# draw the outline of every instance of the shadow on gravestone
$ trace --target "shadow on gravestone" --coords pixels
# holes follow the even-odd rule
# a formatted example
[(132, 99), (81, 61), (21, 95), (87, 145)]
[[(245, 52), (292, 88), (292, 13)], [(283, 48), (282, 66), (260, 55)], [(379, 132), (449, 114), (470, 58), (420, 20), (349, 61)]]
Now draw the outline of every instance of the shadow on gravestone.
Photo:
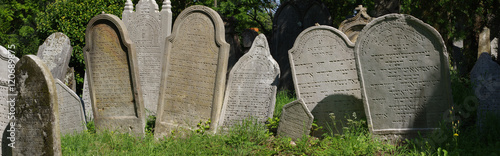
[[(333, 95), (329, 95), (320, 101), (318, 103), (311, 111), (311, 114), (323, 114), (321, 115), (315, 115), (315, 119), (318, 125), (324, 127), (318, 131), (313, 132), (312, 136), (321, 137), (322, 134), (343, 134), (343, 127), (346, 127), (348, 125), (347, 119), (358, 120), (362, 119), (366, 119), (363, 105), (363, 101), (357, 97), (350, 95), (335, 94)], [(324, 114), (325, 110), (331, 110), (331, 114)], [(337, 125), (335, 127), (333, 122)]]
[(302, 99), (297, 99), (297, 100), (289, 103), (283, 106), (279, 124), (277, 131), (277, 135), (282, 136), (289, 137), (296, 141), (296, 140), (304, 135), (309, 135), (312, 125), (314, 118), (306, 106)]

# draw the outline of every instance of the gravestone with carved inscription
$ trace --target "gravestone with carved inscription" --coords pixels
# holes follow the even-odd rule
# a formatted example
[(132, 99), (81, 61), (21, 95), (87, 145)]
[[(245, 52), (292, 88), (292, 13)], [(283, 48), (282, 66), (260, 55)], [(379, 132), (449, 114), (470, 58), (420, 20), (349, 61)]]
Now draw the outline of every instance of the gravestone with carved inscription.
[(60, 115), (59, 119), (60, 131), (62, 136), (68, 134), (79, 133), (86, 130), (86, 125), (85, 118), (81, 101), (78, 95), (74, 92), (61, 81), (59, 79), (55, 79), (56, 85), (57, 95), (59, 107), (59, 115)]
[(16, 65), (15, 74), (16, 90), (19, 92), (16, 98), (15, 115), (15, 120), (13, 120), (15, 131), (15, 141), (14, 148), (12, 148), (12, 155), (61, 155), (61, 148), (59, 120), (59, 112), (56, 85), (48, 66), (39, 58), (33, 55), (24, 55)]
[[(10, 104), (16, 101), (11, 99), (16, 98), (10, 95), (15, 93), (15, 83), (13, 79), (15, 74), (13, 69), (14, 69), (16, 63), (19, 59), (12, 54), (4, 47), (0, 45), (0, 132), (4, 132), (10, 121), (9, 116), (10, 109)], [(3, 135), (0, 135), (0, 140), (2, 140), (1, 144), (4, 144)], [(1, 149), (0, 153), (2, 153)]]
[(94, 111), (94, 119), (96, 130), (99, 131), (108, 130), (134, 134), (137, 136), (143, 136), (145, 132), (144, 130), (145, 124), (145, 113), (139, 80), (137, 57), (135, 50), (135, 46), (129, 38), (128, 32), (122, 21), (116, 15), (104, 14), (100, 14), (91, 19), (86, 30), (86, 46), (83, 50), (87, 69), (89, 88), (92, 107)]
[(266, 36), (262, 34), (256, 38), (252, 47), (249, 52), (239, 59), (239, 60), (235, 65), (229, 75), (221, 116), (219, 121), (219, 125), (228, 128), (241, 122), (242, 120), (251, 118), (256, 119), (258, 122), (263, 123), (269, 118), (273, 116), (276, 98), (277, 85), (279, 77), (279, 66), (270, 54)]
[(354, 43), (355, 43), (360, 32), (366, 24), (368, 24), (372, 19), (367, 13), (367, 9), (361, 5), (360, 5), (354, 9), (357, 11), (357, 14), (353, 17), (345, 20), (340, 24), (339, 29), (340, 31), (344, 32), (349, 39)]
[(72, 49), (69, 37), (64, 34), (60, 32), (57, 32), (50, 35), (40, 47), (39, 45), (37, 56), (43, 60), (45, 64), (49, 67), (54, 78), (59, 79), (63, 81), (66, 75), (69, 63), (71, 57)]
[(131, 0), (126, 0), (125, 7), (123, 13), (123, 20), (129, 32), (131, 40), (135, 43), (138, 63), (138, 71), (146, 113), (148, 115), (156, 115), (156, 113), (158, 102), (159, 89), (161, 80), (162, 66), (163, 61), (162, 57), (164, 52), (165, 38), (170, 35), (172, 24), (172, 14), (170, 0), (164, 0), (161, 12), (155, 0), (140, 0), (136, 5), (136, 11), (133, 11), (133, 5)]
[(475, 95), (479, 101), (479, 105), (477, 111), (477, 124), (481, 132), (485, 132), (486, 127), (491, 127), (491, 125), (485, 125), (492, 122), (486, 122), (487, 118), (492, 118), (500, 119), (500, 67), (497, 63), (492, 60), (491, 55), (486, 52), (481, 54), (473, 68), (471, 72), (470, 77), (473, 89)]
[(90, 121), (94, 119), (93, 114), (92, 104), (89, 91), (87, 75), (85, 72), (84, 81), (84, 82), (82, 94), (82, 100), (84, 104), (84, 110), (86, 118), (86, 121)]
[(423, 136), (439, 128), (439, 123), (452, 104), (448, 58), (444, 42), (440, 35), (433, 27), (410, 15), (396, 14), (390, 14), (375, 19), (366, 26), (359, 35), (355, 46), (355, 50), (363, 95), (364, 104), (370, 131), (384, 139), (394, 141), (418, 136), (419, 131)]
[(155, 137), (158, 138), (171, 134), (171, 131), (178, 129), (190, 129), (195, 128), (200, 121), (204, 123), (211, 119), (210, 127), (210, 131), (215, 132), (219, 119), (223, 101), (225, 85), (229, 46), (225, 41), (224, 36), (224, 26), (219, 14), (210, 8), (203, 6), (196, 5), (188, 8), (181, 12), (174, 24), (171, 35), (166, 39), (166, 50), (164, 58), (163, 72), (156, 123)]
[(287, 104), (282, 108), (282, 113), (280, 118), (280, 122), (277, 131), (277, 135), (293, 138), (291, 139), (296, 140), (304, 135), (309, 135), (310, 129), (312, 125), (314, 117), (310, 112), (302, 99), (297, 99), (297, 100)]
[(331, 126), (335, 133), (342, 133), (342, 125), (338, 124), (336, 128), (333, 128), (333, 122), (330, 116), (331, 112), (335, 115), (337, 120), (347, 123), (346, 117), (353, 118), (351, 114), (355, 113), (359, 117), (365, 117), (364, 109), (361, 96), (361, 92), (354, 54), (354, 44), (349, 40), (345, 34), (334, 28), (329, 26), (314, 26), (305, 30), (298, 36), (293, 48), (289, 52), (290, 62), (297, 98), (303, 99), (306, 105), (317, 121), (318, 126), (325, 127), (313, 135), (319, 136), (329, 130), (326, 127)]

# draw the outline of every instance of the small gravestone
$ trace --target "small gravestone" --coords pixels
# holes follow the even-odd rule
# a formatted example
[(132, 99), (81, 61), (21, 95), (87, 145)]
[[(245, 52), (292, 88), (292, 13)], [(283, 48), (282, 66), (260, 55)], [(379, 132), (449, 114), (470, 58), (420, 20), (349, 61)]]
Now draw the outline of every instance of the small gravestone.
[(60, 32), (57, 32), (50, 35), (40, 47), (39, 45), (37, 56), (44, 61), (44, 62), (49, 68), (54, 78), (59, 79), (63, 81), (66, 75), (69, 62), (71, 57), (72, 49), (71, 45), (70, 40), (66, 35)]
[(323, 133), (328, 132), (328, 128), (333, 129), (333, 133), (342, 133), (342, 124), (337, 124), (337, 127), (333, 127), (333, 122), (329, 115), (332, 113), (336, 116), (337, 122), (347, 123), (346, 117), (353, 119), (352, 114), (355, 113), (361, 118), (365, 116), (361, 95), (360, 85), (355, 61), (354, 50), (354, 44), (349, 40), (345, 34), (334, 28), (329, 26), (314, 26), (305, 30), (298, 36), (294, 46), (289, 52), (290, 60), (297, 98), (303, 99), (306, 105), (317, 121), (318, 126), (325, 127), (313, 135), (319, 136)]
[(262, 124), (268, 119), (266, 118), (272, 118), (275, 106), (277, 85), (279, 77), (279, 66), (270, 54), (268, 44), (265, 36), (262, 34), (256, 38), (252, 47), (249, 52), (239, 59), (239, 60), (235, 65), (229, 75), (221, 116), (219, 121), (219, 125), (228, 128), (240, 122), (245, 119), (252, 117)]
[(57, 94), (55, 83), (49, 69), (41, 59), (33, 55), (25, 55), (18, 62), (15, 69), (15, 74), (16, 90), (19, 92), (16, 98), (15, 115), (15, 120), (11, 120), (15, 125), (15, 143), (11, 153), (14, 155), (62, 155), (61, 148), (58, 105)]
[[(18, 60), (18, 58), (11, 54), (7, 49), (0, 45), (0, 132), (4, 132), (8, 126), (10, 120), (8, 116), (12, 117), (14, 115), (10, 114), (9, 115), (11, 106), (9, 106), (16, 100), (12, 101), (15, 97), (11, 96), (16, 94), (14, 89), (15, 87), (14, 78), (14, 69), (15, 65)], [(0, 140), (2, 140), (1, 145), (4, 146), (4, 140), (11, 135), (5, 137), (1, 137), (4, 135), (0, 135)], [(2, 153), (2, 150), (0, 150), (0, 153)]]
[(57, 79), (55, 79), (58, 99), (60, 120), (59, 125), (60, 125), (61, 135), (63, 135), (75, 133), (79, 133), (86, 130), (85, 118), (80, 98), (68, 87), (64, 83)]
[(413, 16), (400, 14), (390, 14), (375, 19), (364, 28), (358, 37), (355, 49), (361, 84), (366, 115), (367, 115), (370, 131), (384, 139), (394, 141), (406, 138), (417, 137), (419, 133), (425, 136), (434, 130), (439, 129), (443, 116), (452, 105), (448, 58), (444, 42), (438, 32), (432, 27)]
[(68, 67), (67, 72), (65, 76), (64, 81), (63, 81), (65, 85), (72, 89), (75, 93), (76, 91), (76, 81), (74, 73), (75, 72), (73, 67)]
[(165, 38), (170, 35), (172, 24), (172, 14), (169, 0), (165, 0), (160, 12), (155, 0), (140, 0), (136, 5), (136, 12), (133, 11), (132, 1), (127, 0), (125, 4), (125, 8), (123, 12), (123, 21), (129, 32), (131, 40), (135, 43), (138, 63), (138, 72), (140, 80), (140, 84), (142, 89), (142, 94), (147, 115), (156, 115), (158, 101), (159, 89), (161, 80), (162, 66), (163, 61), (162, 57), (164, 52)]
[(200, 121), (204, 123), (211, 119), (210, 132), (216, 130), (222, 106), (225, 85), (229, 46), (225, 41), (224, 36), (224, 26), (219, 14), (210, 8), (203, 6), (196, 5), (188, 8), (181, 12), (177, 18), (172, 30), (172, 35), (166, 39), (166, 50), (164, 60), (162, 82), (155, 129), (155, 137), (158, 138), (171, 134), (171, 131), (184, 128), (189, 129), (195, 128)]
[(497, 117), (495, 118), (500, 119), (500, 65), (493, 61), (490, 55), (486, 52), (481, 54), (473, 68), (471, 72), (470, 77), (473, 87), (474, 94), (475, 94), (479, 101), (479, 104), (477, 112), (477, 121), (480, 131), (484, 132), (484, 127), (488, 127), (486, 120), (488, 116)]
[(283, 106), (282, 113), (280, 118), (280, 122), (277, 131), (277, 135), (293, 138), (291, 139), (296, 140), (304, 135), (308, 135), (313, 122), (314, 117), (307, 108), (303, 100), (299, 99)]
[(86, 30), (86, 46), (83, 50), (87, 69), (90, 95), (92, 106), (95, 111), (94, 117), (95, 126), (97, 131), (107, 130), (134, 134), (138, 136), (143, 136), (145, 132), (144, 130), (145, 124), (145, 113), (139, 81), (139, 76), (137, 68), (137, 57), (135, 51), (135, 46), (129, 38), (128, 32), (122, 21), (116, 15), (104, 14), (100, 14), (91, 19)]
[(84, 82), (82, 94), (82, 98), (84, 105), (84, 110), (86, 118), (86, 121), (90, 121), (94, 119), (93, 114), (92, 104), (89, 91), (87, 75), (86, 73), (84, 77)]
[(305, 29), (311, 26), (313, 26), (317, 23), (323, 25), (332, 25), (332, 18), (326, 6), (318, 0), (295, 0), (285, 2), (280, 5), (273, 19), (273, 36), (271, 40), (270, 50), (273, 57), (278, 63), (280, 67), (280, 71), (281, 75), (278, 89), (283, 90), (294, 90), (291, 70), (289, 62), (288, 50), (291, 49), (297, 36)]
[(349, 39), (354, 43), (356, 42), (358, 36), (360, 31), (364, 28), (365, 25), (369, 23), (372, 19), (367, 13), (367, 9), (361, 5), (360, 5), (354, 9), (358, 12), (354, 17), (345, 20), (340, 24), (339, 29), (340, 31), (344, 32)]

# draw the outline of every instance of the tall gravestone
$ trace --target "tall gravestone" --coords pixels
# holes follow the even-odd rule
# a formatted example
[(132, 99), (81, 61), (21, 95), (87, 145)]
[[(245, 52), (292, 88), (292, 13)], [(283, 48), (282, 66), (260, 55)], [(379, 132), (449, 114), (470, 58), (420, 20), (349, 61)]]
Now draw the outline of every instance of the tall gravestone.
[(63, 135), (75, 133), (79, 133), (86, 130), (86, 125), (85, 118), (81, 101), (79, 96), (71, 89), (65, 85), (61, 80), (55, 79), (59, 109), (59, 121), (61, 135)]
[(337, 120), (347, 123), (346, 117), (352, 118), (353, 113), (360, 117), (364, 117), (365, 115), (361, 96), (361, 92), (354, 54), (354, 44), (349, 40), (345, 34), (334, 28), (329, 26), (313, 26), (303, 31), (297, 38), (293, 47), (289, 52), (290, 62), (297, 98), (302, 99), (317, 121), (318, 126), (325, 127), (316, 134), (319, 136), (330, 128), (334, 130), (334, 133), (342, 133), (342, 124), (337, 124), (337, 127), (333, 128), (333, 122), (330, 116), (331, 112), (335, 115)]
[(354, 43), (356, 42), (358, 36), (360, 31), (364, 28), (365, 25), (369, 23), (372, 19), (367, 13), (367, 9), (361, 5), (360, 5), (354, 9), (357, 11), (357, 14), (353, 17), (345, 20), (340, 24), (339, 29), (340, 31), (344, 32), (349, 39)]
[(266, 36), (262, 34), (256, 38), (252, 47), (249, 52), (239, 59), (231, 71), (229, 75), (221, 116), (219, 121), (219, 125), (228, 128), (239, 123), (243, 120), (252, 117), (262, 124), (269, 118), (273, 116), (275, 106), (278, 78), (279, 80), (279, 66), (270, 54)]
[(291, 70), (289, 62), (288, 50), (291, 49), (297, 36), (305, 29), (311, 26), (313, 26), (317, 23), (323, 25), (332, 25), (332, 18), (326, 6), (317, 0), (293, 0), (281, 4), (278, 9), (273, 19), (273, 36), (271, 40), (271, 53), (278, 63), (280, 67), (281, 73), (278, 89), (294, 90)]
[[(19, 59), (12, 54), (4, 47), (0, 45), (0, 132), (4, 132), (10, 121), (9, 116), (13, 115), (9, 115), (11, 104), (13, 103), (12, 99), (15, 91), (10, 89), (14, 88), (15, 83), (13, 81), (13, 77), (15, 73), (12, 70)], [(5, 138), (0, 135), (0, 140), (2, 140), (0, 145), (4, 146), (4, 142), (3, 142)], [(0, 153), (2, 153), (1, 149)]]
[(481, 132), (486, 132), (484, 127), (489, 127), (488, 125), (484, 126), (489, 122), (485, 122), (489, 116), (496, 117), (494, 118), (500, 119), (500, 65), (493, 61), (490, 55), (486, 52), (482, 53), (474, 66), (471, 72), (470, 77), (472, 83), (473, 89), (475, 95), (479, 101), (479, 105), (477, 111), (477, 124)]
[(296, 140), (304, 135), (308, 135), (313, 122), (314, 117), (307, 108), (304, 101), (301, 99), (297, 99), (297, 100), (283, 106), (279, 125), (277, 131), (277, 135), (293, 138), (291, 139)]
[(59, 79), (63, 81), (66, 75), (69, 63), (71, 57), (72, 49), (69, 37), (64, 34), (60, 32), (52, 33), (39, 48), (37, 54), (38, 57), (44, 61), (44, 62), (49, 68), (54, 78)]
[(82, 98), (84, 105), (84, 112), (86, 117), (86, 121), (90, 121), (94, 119), (93, 114), (92, 103), (91, 101), (89, 89), (88, 84), (87, 73), (85, 73), (84, 80), (84, 82), (82, 94)]
[(19, 92), (16, 98), (15, 115), (15, 120), (13, 120), (15, 131), (15, 143), (11, 153), (14, 155), (62, 155), (61, 150), (59, 119), (59, 112), (55, 82), (49, 69), (41, 59), (33, 55), (24, 55), (16, 65), (15, 74), (16, 90)]
[(171, 34), (172, 20), (172, 16), (170, 0), (164, 0), (162, 8), (160, 12), (155, 0), (140, 0), (136, 6), (136, 12), (133, 11), (132, 1), (127, 0), (122, 16), (123, 16), (123, 21), (129, 32), (131, 40), (135, 43), (137, 55), (140, 82), (142, 90), (142, 94), (147, 115), (155, 115), (158, 102), (159, 89), (161, 80), (162, 64), (163, 60), (162, 58), (164, 51), (164, 39)]
[(163, 73), (156, 122), (155, 137), (160, 138), (170, 134), (172, 130), (180, 128), (194, 128), (200, 121), (205, 122), (211, 119), (210, 131), (216, 130), (222, 107), (225, 85), (229, 46), (225, 41), (224, 36), (224, 26), (222, 20), (217, 12), (208, 7), (195, 5), (188, 8), (181, 12), (174, 24), (172, 34), (166, 40), (166, 50), (164, 58)]
[(439, 124), (443, 115), (452, 105), (448, 58), (444, 42), (436, 30), (413, 16), (400, 14), (390, 14), (375, 19), (364, 28), (358, 37), (355, 49), (360, 78), (365, 109), (370, 131), (375, 134), (392, 141), (409, 137), (415, 137), (419, 131), (424, 136), (430, 132), (439, 128)]
[(83, 49), (87, 70), (90, 95), (94, 117), (95, 126), (97, 131), (110, 130), (124, 133), (128, 132), (139, 136), (144, 135), (145, 119), (145, 113), (139, 80), (137, 57), (135, 50), (135, 46), (129, 38), (128, 32), (122, 21), (114, 15), (106, 14), (100, 14), (91, 19), (86, 30), (86, 47)]

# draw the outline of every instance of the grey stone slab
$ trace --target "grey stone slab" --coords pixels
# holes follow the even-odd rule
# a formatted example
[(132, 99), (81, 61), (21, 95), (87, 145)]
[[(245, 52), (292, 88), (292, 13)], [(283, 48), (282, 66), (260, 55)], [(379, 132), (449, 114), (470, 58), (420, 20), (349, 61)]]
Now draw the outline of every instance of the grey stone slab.
[(84, 82), (82, 94), (82, 98), (84, 105), (84, 110), (86, 118), (86, 121), (92, 121), (94, 117), (93, 116), (92, 101), (91, 101), (89, 89), (88, 84), (87, 74), (85, 72), (84, 81)]
[(62, 80), (64, 84), (73, 90), (73, 92), (76, 92), (76, 81), (74, 72), (75, 72), (73, 67), (68, 67), (67, 70), (67, 74), (66, 72), (64, 80)]
[(443, 120), (443, 116), (452, 105), (448, 58), (444, 42), (440, 35), (433, 27), (410, 15), (396, 14), (390, 14), (372, 20), (362, 31), (358, 37), (355, 47), (355, 55), (360, 77), (364, 105), (370, 131), (375, 134), (382, 136), (405, 136), (389, 139), (403, 139), (419, 132), (425, 137), (430, 132), (439, 128), (439, 122)]
[(354, 43), (351, 42), (344, 33), (330, 26), (313, 26), (303, 31), (296, 39), (294, 46), (289, 52), (292, 75), (294, 81), (297, 98), (303, 99), (306, 105), (317, 121), (318, 126), (325, 127), (313, 135), (319, 136), (323, 133), (328, 132), (328, 126), (335, 131), (332, 133), (342, 133), (342, 125), (338, 123), (336, 128), (333, 128), (333, 122), (329, 115), (332, 113), (336, 116), (337, 122), (347, 123), (346, 117), (353, 118), (351, 114), (355, 113), (359, 117), (364, 117), (365, 115), (362, 101), (360, 85), (355, 61), (354, 50)]
[(85, 117), (81, 101), (79, 96), (71, 89), (58, 79), (55, 79), (56, 85), (57, 95), (59, 107), (59, 121), (61, 136), (67, 135), (68, 134), (79, 133), (86, 130), (86, 126)]
[[(0, 103), (0, 132), (4, 132), (9, 124), (10, 119), (13, 115), (9, 115), (11, 106), (9, 105), (13, 103), (12, 99), (15, 98), (15, 84), (14, 79), (15, 69), (15, 65), (19, 59), (12, 54), (5, 47), (1, 46), (0, 47)], [(3, 146), (5, 138), (10, 137), (10, 134), (6, 137), (2, 137), (4, 135), (0, 136), (0, 140), (2, 140), (1, 145)], [(2, 153), (2, 150), (0, 150), (0, 153)]]
[(277, 134), (280, 136), (284, 136), (292, 138), (294, 140), (296, 140), (304, 135), (309, 135), (310, 129), (312, 125), (314, 117), (307, 108), (303, 100), (298, 98), (297, 100), (287, 104), (283, 108), (282, 113), (280, 118), (280, 122), (278, 127)]
[(357, 11), (357, 14), (353, 17), (345, 20), (340, 24), (339, 29), (340, 31), (344, 32), (349, 39), (354, 43), (356, 42), (358, 36), (360, 31), (364, 28), (365, 25), (369, 23), (372, 19), (367, 13), (367, 9), (365, 8), (361, 5), (360, 5), (354, 9)]
[(15, 115), (15, 120), (13, 120), (15, 131), (15, 148), (12, 148), (12, 155), (62, 155), (61, 150), (58, 103), (57, 96), (57, 92), (54, 80), (47, 65), (39, 58), (33, 55), (24, 55), (16, 65), (15, 74), (16, 90), (19, 92), (16, 98)]
[(52, 33), (39, 48), (37, 54), (38, 57), (41, 58), (51, 71), (53, 77), (58, 79), (63, 80), (66, 74), (69, 63), (71, 57), (72, 49), (69, 37), (64, 34), (60, 32)]
[(135, 43), (137, 56), (140, 81), (144, 103), (146, 111), (146, 115), (156, 115), (161, 78), (164, 50), (164, 39), (171, 34), (172, 18), (172, 14), (169, 0), (165, 0), (163, 8), (160, 12), (155, 0), (140, 0), (136, 5), (136, 11), (133, 11), (132, 1), (127, 0), (123, 14), (123, 20), (129, 32), (131, 40)]
[(228, 128), (236, 124), (241, 123), (242, 120), (252, 117), (261, 123), (263, 123), (273, 116), (275, 106), (277, 89), (277, 85), (279, 78), (279, 66), (270, 54), (268, 43), (265, 35), (261, 34), (256, 38), (252, 47), (249, 52), (242, 57), (240, 59), (234, 66), (229, 75), (227, 86), (225, 93), (224, 102), (219, 122), (219, 125)]
[(486, 52), (490, 54), (491, 54), (491, 48), (490, 33), (490, 29), (488, 27), (484, 27), (482, 31), (479, 33), (478, 48), (478, 59), (482, 53)]
[(83, 48), (87, 70), (90, 95), (93, 111), (95, 126), (97, 131), (107, 130), (134, 134), (137, 136), (144, 136), (145, 118), (145, 112), (142, 97), (142, 92), (139, 81), (137, 57), (134, 43), (130, 40), (127, 29), (124, 24), (117, 16), (108, 14), (100, 14), (91, 19), (86, 30), (86, 47)]
[(181, 12), (174, 24), (172, 33), (166, 40), (166, 54), (164, 57), (163, 73), (156, 122), (155, 137), (158, 138), (171, 134), (171, 131), (178, 129), (190, 129), (195, 128), (200, 121), (204, 122), (211, 120), (210, 131), (215, 132), (218, 122), (222, 106), (225, 87), (226, 75), (229, 47), (224, 38), (224, 26), (219, 14), (210, 8), (203, 6), (196, 5), (188, 8)]
[(473, 68), (470, 74), (470, 77), (473, 88), (474, 94), (478, 98), (479, 104), (477, 111), (477, 124), (481, 132), (485, 132), (484, 128), (489, 127), (485, 121), (490, 115), (500, 120), (500, 65), (493, 61), (491, 57), (488, 53), (482, 53)]

